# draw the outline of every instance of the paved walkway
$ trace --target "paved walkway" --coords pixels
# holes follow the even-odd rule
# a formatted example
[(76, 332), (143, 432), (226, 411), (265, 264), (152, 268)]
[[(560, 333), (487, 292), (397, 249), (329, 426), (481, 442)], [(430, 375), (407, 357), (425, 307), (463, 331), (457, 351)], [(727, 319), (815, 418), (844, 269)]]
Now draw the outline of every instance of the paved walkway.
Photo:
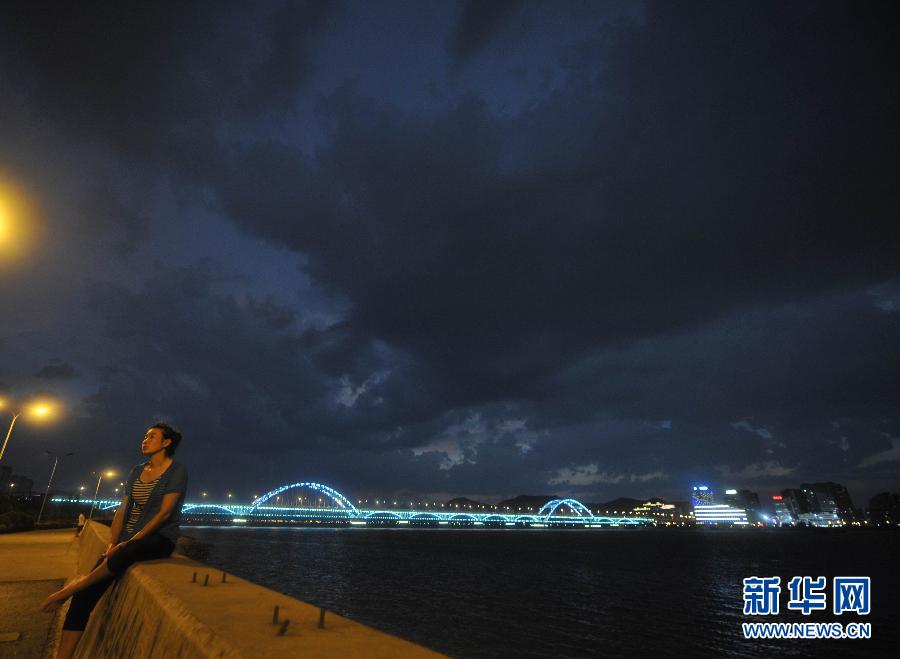
[(73, 529), (4, 534), (0, 535), (0, 659), (39, 659), (43, 656), (51, 635), (54, 631), (56, 616), (42, 613), (38, 609), (39, 605), (47, 595), (58, 589), (74, 569), (75, 554), (72, 542), (74, 535)]
[[(233, 576), (224, 581), (220, 572), (180, 556), (168, 560), (146, 562), (131, 568), (127, 577), (116, 587), (115, 598), (108, 598), (98, 624), (93, 618), (82, 640), (77, 657), (122, 657), (121, 648), (131, 648), (127, 656), (154, 657), (179, 656), (231, 656), (249, 659), (292, 659), (298, 656), (354, 659), (435, 658), (441, 655), (409, 642), (330, 613), (323, 615), (319, 608)], [(49, 659), (61, 626), (61, 616), (40, 613), (38, 604), (76, 572), (78, 562), (89, 565), (105, 544), (109, 529), (98, 525), (89, 525), (79, 543), (74, 543), (74, 530), (44, 531), (0, 535), (0, 659)], [(273, 624), (274, 606), (279, 607), (279, 624)], [(165, 625), (167, 634), (152, 633)], [(187, 652), (167, 652), (176, 646)]]

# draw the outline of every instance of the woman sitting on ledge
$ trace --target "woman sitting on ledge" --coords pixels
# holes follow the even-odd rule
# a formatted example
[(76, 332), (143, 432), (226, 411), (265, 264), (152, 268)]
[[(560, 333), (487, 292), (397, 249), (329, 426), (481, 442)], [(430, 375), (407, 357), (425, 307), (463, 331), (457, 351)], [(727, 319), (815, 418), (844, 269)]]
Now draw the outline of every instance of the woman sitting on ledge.
[(71, 657), (86, 627), (90, 613), (111, 582), (122, 575), (127, 568), (136, 562), (170, 557), (174, 548), (187, 484), (187, 468), (171, 459), (181, 440), (181, 434), (164, 423), (156, 423), (148, 429), (141, 444), (142, 453), (148, 457), (148, 461), (133, 468), (125, 485), (125, 493), (111, 525), (110, 543), (93, 570), (48, 597), (42, 605), (44, 611), (53, 611), (71, 596), (72, 601), (64, 623), (57, 658), (64, 659)]

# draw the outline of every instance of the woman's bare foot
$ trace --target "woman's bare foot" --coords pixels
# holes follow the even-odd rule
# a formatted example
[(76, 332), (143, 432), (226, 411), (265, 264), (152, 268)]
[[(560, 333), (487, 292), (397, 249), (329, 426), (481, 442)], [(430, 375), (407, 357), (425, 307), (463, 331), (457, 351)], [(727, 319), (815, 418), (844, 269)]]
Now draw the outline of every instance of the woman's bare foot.
[(61, 606), (63, 602), (67, 599), (68, 595), (63, 594), (63, 589), (48, 596), (41, 605), (41, 610), (44, 612), (52, 612)]
[(67, 599), (76, 591), (75, 586), (86, 577), (80, 576), (61, 589), (48, 596), (41, 605), (41, 610), (45, 612), (51, 612), (57, 609)]

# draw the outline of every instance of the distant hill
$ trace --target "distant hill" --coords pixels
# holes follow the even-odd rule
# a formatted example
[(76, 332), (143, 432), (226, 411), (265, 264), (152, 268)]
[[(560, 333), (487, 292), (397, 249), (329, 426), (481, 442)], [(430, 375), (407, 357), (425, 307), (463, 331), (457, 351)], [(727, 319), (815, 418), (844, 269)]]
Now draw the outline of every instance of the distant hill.
[(605, 503), (585, 504), (592, 510), (597, 510), (606, 512), (613, 511), (630, 511), (636, 507), (650, 500), (651, 499), (637, 499), (625, 497), (621, 497)]
[(472, 509), (480, 508), (483, 506), (490, 507), (490, 504), (487, 504), (464, 497), (457, 497), (446, 502), (447, 508), (452, 508), (458, 505), (461, 510), (471, 506)]
[(552, 495), (520, 495), (513, 498), (501, 501), (497, 505), (498, 510), (504, 510), (508, 506), (511, 512), (526, 511), (530, 508), (532, 512), (537, 512), (546, 502), (560, 497)]

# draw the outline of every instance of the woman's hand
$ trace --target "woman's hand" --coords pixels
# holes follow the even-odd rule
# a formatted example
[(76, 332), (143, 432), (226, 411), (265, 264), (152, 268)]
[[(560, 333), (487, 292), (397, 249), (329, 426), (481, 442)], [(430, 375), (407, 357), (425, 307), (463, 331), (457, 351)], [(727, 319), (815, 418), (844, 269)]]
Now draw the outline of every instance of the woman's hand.
[(106, 559), (107, 558), (112, 555), (124, 547), (128, 543), (126, 541), (115, 544), (110, 543), (107, 549), (103, 555)]

